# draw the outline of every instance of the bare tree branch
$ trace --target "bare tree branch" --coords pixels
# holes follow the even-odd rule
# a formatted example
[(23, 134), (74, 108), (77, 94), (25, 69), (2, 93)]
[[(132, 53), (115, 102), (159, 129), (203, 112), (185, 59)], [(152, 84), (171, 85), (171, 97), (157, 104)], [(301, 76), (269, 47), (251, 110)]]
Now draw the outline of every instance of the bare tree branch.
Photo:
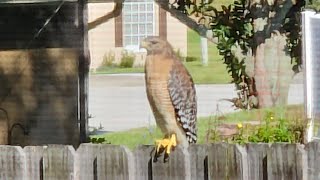
[(159, 6), (161, 8), (167, 11), (168, 12), (174, 17), (191, 29), (195, 31), (201, 36), (206, 38), (210, 41), (217, 44), (217, 38), (215, 38), (212, 36), (211, 30), (207, 28), (203, 25), (197, 23), (196, 20), (195, 20), (191, 18), (187, 15), (181, 12), (173, 7), (168, 0), (155, 0), (155, 1)]
[(96, 19), (91, 22), (88, 23), (88, 30), (90, 30), (100, 25), (101, 24), (106, 22), (112, 18), (113, 18), (120, 15), (122, 11), (123, 5), (123, 0), (121, 1), (116, 1), (114, 9), (110, 12)]

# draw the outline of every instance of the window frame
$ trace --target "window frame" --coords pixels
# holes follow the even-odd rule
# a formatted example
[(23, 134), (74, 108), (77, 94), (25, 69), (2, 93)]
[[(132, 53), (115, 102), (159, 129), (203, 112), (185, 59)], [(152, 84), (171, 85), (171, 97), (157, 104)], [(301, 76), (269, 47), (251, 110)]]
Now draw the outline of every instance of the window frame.
[[(123, 48), (129, 51), (138, 52), (145, 52), (145, 50), (144, 49), (140, 49), (140, 42), (142, 38), (141, 37), (151, 36), (155, 35), (156, 31), (156, 25), (155, 18), (156, 20), (155, 8), (155, 4), (153, 0), (147, 0), (133, 1), (127, 0), (124, 2), (124, 6), (122, 12), (122, 25), (123, 33), (122, 31), (123, 44)], [(147, 25), (151, 23), (152, 25), (152, 32), (148, 34), (148, 30)], [(141, 24), (145, 26), (145, 30), (143, 34), (140, 33), (140, 26)], [(137, 25), (137, 33), (133, 33), (133, 25)], [(145, 14), (145, 18), (144, 21), (140, 21), (141, 14)], [(137, 44), (133, 43), (133, 37), (138, 37), (137, 42), (138, 40)], [(132, 17), (136, 14), (137, 16), (137, 21), (132, 21)], [(148, 21), (148, 14), (152, 14), (152, 21)], [(126, 22), (126, 16), (129, 15), (130, 17), (130, 22)], [(153, 10), (149, 10), (148, 11), (147, 6), (151, 4)], [(137, 4), (137, 10), (132, 11), (132, 7)], [(140, 8), (141, 5), (145, 5), (145, 9), (141, 11)], [(130, 29), (128, 33), (127, 31), (126, 24), (130, 26)], [(130, 44), (127, 44), (127, 39), (125, 39), (129, 37), (130, 39)], [(130, 7), (130, 10), (126, 9), (126, 5)]]

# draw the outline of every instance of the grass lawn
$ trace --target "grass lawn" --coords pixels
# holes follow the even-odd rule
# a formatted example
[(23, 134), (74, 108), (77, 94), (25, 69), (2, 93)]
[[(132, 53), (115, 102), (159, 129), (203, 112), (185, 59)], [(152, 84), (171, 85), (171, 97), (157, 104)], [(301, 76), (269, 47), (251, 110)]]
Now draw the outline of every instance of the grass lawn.
[(185, 63), (185, 65), (192, 76), (196, 84), (223, 84), (230, 83), (231, 79), (230, 75), (228, 75), (225, 64), (223, 64), (223, 62), (222, 58), (218, 53), (218, 51), (216, 47), (213, 43), (209, 42), (208, 43), (208, 66), (203, 66), (201, 62), (201, 54), (200, 37), (197, 33), (192, 30), (188, 29), (188, 57), (192, 57), (198, 60), (194, 61)]
[[(210, 117), (204, 117), (198, 119), (198, 143), (201, 144), (206, 143), (206, 137), (208, 130), (215, 128), (215, 124), (224, 123), (241, 123), (249, 121), (262, 121), (265, 117), (268, 112), (273, 112), (275, 119), (284, 118), (288, 119), (293, 121), (298, 120), (303, 117), (303, 105), (291, 105), (287, 107), (281, 107), (264, 109), (248, 111), (243, 111), (222, 115), (221, 114), (218, 118), (214, 116)], [(117, 145), (124, 145), (131, 149), (136, 147), (141, 144), (149, 145), (154, 143), (156, 139), (162, 138), (160, 130), (155, 126), (146, 127), (133, 129), (127, 131), (110, 133), (99, 135), (91, 136), (94, 137), (101, 137), (105, 138), (107, 142)]]

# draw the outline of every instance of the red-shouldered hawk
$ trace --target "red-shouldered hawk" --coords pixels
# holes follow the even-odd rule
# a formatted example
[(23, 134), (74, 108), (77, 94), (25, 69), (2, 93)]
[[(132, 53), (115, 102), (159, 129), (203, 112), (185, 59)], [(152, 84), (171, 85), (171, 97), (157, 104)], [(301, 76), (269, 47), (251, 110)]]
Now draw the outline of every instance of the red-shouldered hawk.
[(157, 153), (161, 147), (165, 148), (167, 154), (169, 154), (172, 147), (176, 146), (178, 144), (188, 147), (189, 143), (196, 143), (197, 139), (197, 129), (196, 125), (197, 117), (197, 111), (196, 92), (192, 78), (180, 60), (176, 55), (172, 47), (168, 42), (157, 37), (147, 37), (141, 43), (141, 47), (147, 49), (147, 54), (145, 66), (145, 76), (147, 96), (152, 110), (155, 117), (156, 123), (164, 135), (164, 140), (156, 140), (157, 148)]

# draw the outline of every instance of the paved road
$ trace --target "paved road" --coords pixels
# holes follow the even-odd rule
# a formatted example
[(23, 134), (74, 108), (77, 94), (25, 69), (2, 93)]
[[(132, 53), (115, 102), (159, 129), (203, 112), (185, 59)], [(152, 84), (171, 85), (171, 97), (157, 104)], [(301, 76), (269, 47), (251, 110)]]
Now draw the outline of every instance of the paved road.
[[(147, 126), (155, 123), (153, 116), (148, 103), (145, 91), (144, 78), (143, 74), (135, 74), (131, 75), (93, 75), (90, 77), (89, 92), (89, 114), (93, 115), (89, 120), (89, 126), (96, 127), (102, 126), (104, 131), (119, 131), (139, 127)], [(197, 85), (196, 88), (198, 100), (198, 116), (208, 116), (217, 112), (217, 105), (220, 112), (225, 113), (234, 111), (229, 102), (218, 100), (222, 98), (232, 98), (236, 96), (234, 89), (234, 85), (230, 84), (224, 85)], [(303, 88), (302, 84), (292, 84), (289, 93), (289, 104), (296, 104), (303, 103)]]

